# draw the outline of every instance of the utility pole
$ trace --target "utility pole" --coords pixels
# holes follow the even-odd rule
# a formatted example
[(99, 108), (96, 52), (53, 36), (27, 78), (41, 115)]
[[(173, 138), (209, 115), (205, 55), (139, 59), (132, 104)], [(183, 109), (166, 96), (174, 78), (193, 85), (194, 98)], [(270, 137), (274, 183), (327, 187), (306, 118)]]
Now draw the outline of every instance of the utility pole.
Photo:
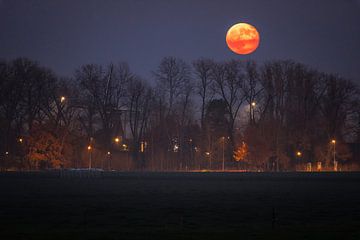
[(224, 155), (225, 145), (225, 137), (222, 137), (222, 141), (223, 139), (222, 143), (223, 147), (222, 145), (223, 148), (222, 155), (222, 170), (224, 173), (225, 169), (225, 159)]

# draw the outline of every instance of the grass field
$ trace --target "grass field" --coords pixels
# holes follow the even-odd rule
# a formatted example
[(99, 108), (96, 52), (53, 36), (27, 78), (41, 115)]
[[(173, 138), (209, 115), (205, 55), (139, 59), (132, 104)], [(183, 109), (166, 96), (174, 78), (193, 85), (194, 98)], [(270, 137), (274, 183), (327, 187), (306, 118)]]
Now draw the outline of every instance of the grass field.
[(68, 177), (60, 178), (58, 172), (52, 173), (0, 173), (0, 239), (170, 239), (339, 239), (360, 239), (360, 173), (188, 173), (122, 173), (104, 172), (101, 177), (91, 178)]

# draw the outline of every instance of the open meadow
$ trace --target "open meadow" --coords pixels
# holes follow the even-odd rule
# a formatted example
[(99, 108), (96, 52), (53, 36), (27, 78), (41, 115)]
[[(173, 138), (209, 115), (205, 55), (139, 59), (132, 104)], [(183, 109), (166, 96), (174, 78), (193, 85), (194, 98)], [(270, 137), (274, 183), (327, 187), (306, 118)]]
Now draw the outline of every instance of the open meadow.
[(62, 175), (58, 172), (40, 172), (36, 173), (1, 173), (0, 178), (0, 239), (185, 239), (360, 239), (360, 173), (134, 173), (104, 172), (90, 178), (73, 175)]

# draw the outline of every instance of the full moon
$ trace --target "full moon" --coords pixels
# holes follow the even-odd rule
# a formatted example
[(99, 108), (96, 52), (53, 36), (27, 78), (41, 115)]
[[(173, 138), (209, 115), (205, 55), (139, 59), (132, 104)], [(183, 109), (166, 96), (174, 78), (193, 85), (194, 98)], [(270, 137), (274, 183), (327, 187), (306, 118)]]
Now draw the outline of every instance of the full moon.
[(227, 31), (226, 38), (226, 42), (229, 48), (235, 53), (244, 55), (249, 54), (255, 51), (257, 48), (259, 44), (260, 40), (260, 36), (256, 28), (253, 26), (249, 24), (245, 23), (239, 23), (234, 25)]

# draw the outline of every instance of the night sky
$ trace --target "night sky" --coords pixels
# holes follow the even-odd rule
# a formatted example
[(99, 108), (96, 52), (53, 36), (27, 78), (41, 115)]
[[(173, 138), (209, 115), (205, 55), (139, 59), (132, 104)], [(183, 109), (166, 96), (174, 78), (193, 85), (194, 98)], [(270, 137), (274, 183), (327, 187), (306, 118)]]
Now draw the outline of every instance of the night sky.
[[(27, 57), (38, 61), (43, 65), (50, 67), (58, 74), (69, 77), (80, 64), (92, 63), (105, 64), (113, 62), (127, 61), (133, 71), (146, 78), (151, 78), (150, 72), (156, 68), (163, 56), (175, 56), (191, 61), (200, 57), (207, 57), (215, 60), (236, 59), (252, 59), (262, 61), (277, 59), (293, 59), (324, 71), (337, 73), (360, 83), (360, 0), (321, 0), (317, 1), (303, 0), (178, 0), (118, 0), (57, 0), (0, 0), (0, 58), (9, 60), (18, 57)], [(261, 36), (261, 44), (254, 54), (244, 56), (236, 55), (227, 48), (225, 41), (225, 35), (228, 28), (239, 22), (248, 22), (257, 28)]]

